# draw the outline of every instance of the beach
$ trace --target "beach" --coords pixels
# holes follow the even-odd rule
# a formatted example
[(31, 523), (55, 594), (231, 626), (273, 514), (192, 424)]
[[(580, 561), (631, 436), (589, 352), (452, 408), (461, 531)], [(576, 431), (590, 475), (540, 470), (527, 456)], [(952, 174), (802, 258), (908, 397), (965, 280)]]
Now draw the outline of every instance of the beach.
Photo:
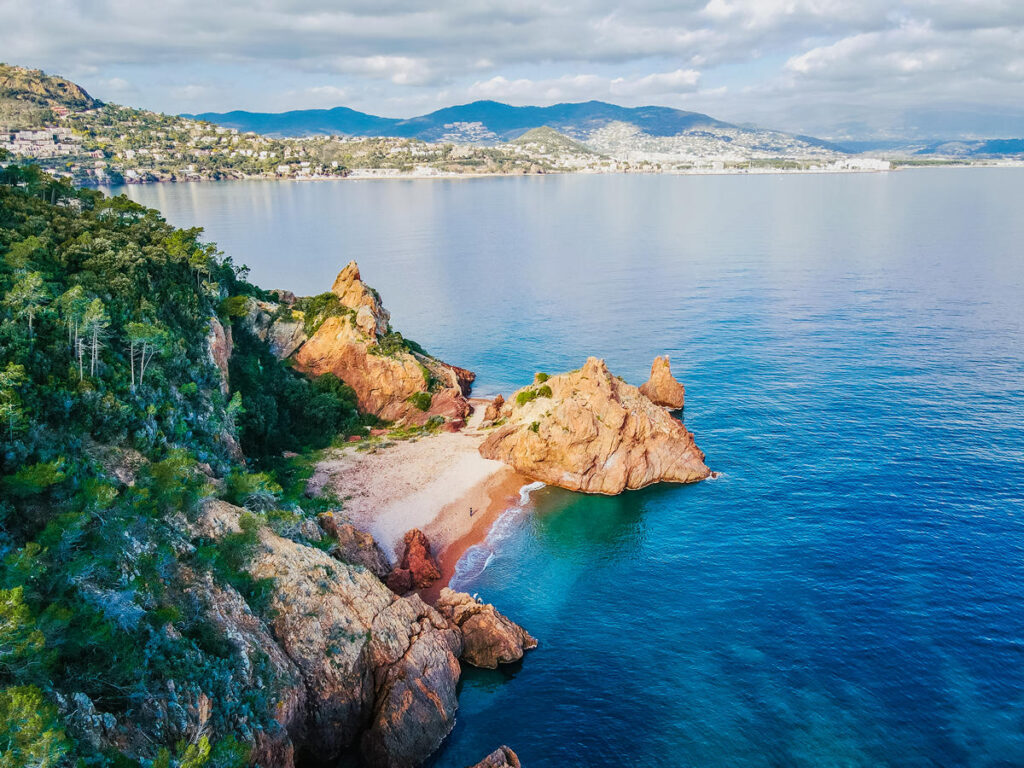
[(393, 563), (400, 557), (404, 533), (417, 527), (425, 533), (442, 568), (442, 579), (430, 589), (434, 593), (449, 582), (459, 558), (470, 546), (484, 540), (495, 519), (517, 502), (520, 488), (531, 481), (502, 463), (481, 457), (478, 448), (488, 432), (479, 428), (487, 400), (470, 400), (475, 409), (466, 427), (461, 432), (443, 432), (399, 439), (382, 436), (330, 450), (317, 465), (308, 487), (312, 493), (331, 492), (343, 501), (342, 514), (358, 528), (371, 533)]

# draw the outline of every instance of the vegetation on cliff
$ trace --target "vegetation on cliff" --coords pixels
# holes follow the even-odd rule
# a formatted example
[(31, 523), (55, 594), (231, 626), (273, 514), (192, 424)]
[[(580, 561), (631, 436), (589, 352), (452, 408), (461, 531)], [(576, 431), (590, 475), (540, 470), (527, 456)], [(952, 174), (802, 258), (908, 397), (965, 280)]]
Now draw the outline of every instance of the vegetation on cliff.
[[(228, 258), (200, 240), (200, 231), (174, 229), (156, 213), (122, 198), (72, 188), (28, 165), (0, 168), (0, 709), (0, 763), (5, 765), (160, 766), (228, 766), (245, 764), (252, 746), (281, 726), (273, 720), (284, 684), (257, 652), (244, 658), (195, 595), (199, 581), (239, 596), (256, 617), (264, 616), (273, 584), (243, 570), (260, 528), (269, 526), (297, 538), (315, 510), (303, 510), (272, 476), (251, 473), (238, 449), (239, 440), (256, 458), (321, 442), (360, 424), (352, 391), (330, 375), (311, 381), (290, 370), (236, 324), (229, 391), (207, 341), (219, 310), (231, 296), (263, 296)], [(249, 507), (237, 531), (213, 545), (194, 532), (199, 500), (217, 494)]]

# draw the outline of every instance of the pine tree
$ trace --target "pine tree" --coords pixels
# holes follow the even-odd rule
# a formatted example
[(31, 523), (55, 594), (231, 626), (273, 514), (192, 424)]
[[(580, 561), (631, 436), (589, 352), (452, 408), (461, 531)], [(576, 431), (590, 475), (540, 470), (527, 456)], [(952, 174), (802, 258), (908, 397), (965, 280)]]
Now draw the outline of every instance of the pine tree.
[(27, 318), (30, 339), (33, 334), (33, 322), (34, 318), (48, 298), (42, 275), (38, 272), (26, 272), (18, 279), (6, 295), (3, 303), (10, 308), (15, 316), (21, 318)]
[(97, 298), (91, 301), (84, 311), (82, 323), (82, 335), (87, 339), (91, 350), (90, 371), (90, 376), (95, 376), (95, 370), (97, 357), (110, 324), (110, 319), (101, 300)]

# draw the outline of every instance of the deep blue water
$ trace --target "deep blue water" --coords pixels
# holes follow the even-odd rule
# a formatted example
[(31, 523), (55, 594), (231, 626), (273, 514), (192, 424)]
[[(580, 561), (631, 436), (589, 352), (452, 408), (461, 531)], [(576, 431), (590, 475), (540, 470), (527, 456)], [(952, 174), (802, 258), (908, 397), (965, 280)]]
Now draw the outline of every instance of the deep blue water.
[(393, 325), (443, 357), (479, 371), (480, 392), (511, 391), (538, 370), (577, 368), (590, 353), (606, 357), (612, 370), (639, 384), (655, 354), (667, 352), (687, 388), (686, 422), (721, 479), (690, 486), (660, 486), (611, 498), (584, 497), (555, 489), (537, 491), (531, 513), (511, 517), (486, 570), (462, 586), (494, 603), (538, 637), (542, 645), (513, 670), (465, 670), (457, 726), (432, 766), (469, 766), (502, 742), (514, 748), (526, 766), (1024, 766), (1024, 170), (952, 169), (863, 175), (679, 177), (657, 176), (562, 177), (463, 181), (210, 184), (131, 188), (132, 197), (162, 209), (176, 225), (199, 224), (259, 282), (309, 293), (324, 291), (343, 263), (354, 257), (393, 313)]

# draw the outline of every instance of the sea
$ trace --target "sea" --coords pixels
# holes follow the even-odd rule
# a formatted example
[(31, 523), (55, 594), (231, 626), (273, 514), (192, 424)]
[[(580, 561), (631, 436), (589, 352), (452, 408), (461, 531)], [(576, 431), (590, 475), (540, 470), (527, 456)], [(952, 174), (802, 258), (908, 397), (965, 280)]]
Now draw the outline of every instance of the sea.
[(476, 370), (479, 395), (508, 394), (535, 375), (577, 368), (593, 354), (632, 384), (645, 381), (653, 357), (666, 353), (687, 390), (683, 418), (719, 478), (690, 486), (661, 485), (608, 498), (531, 485), (459, 567), (457, 586), (493, 603), (540, 641), (521, 663), (494, 671), (464, 669), (456, 728), (428, 766), (469, 766), (504, 743), (530, 768), (578, 766), (687, 766), (743, 768), (786, 766), (1024, 766), (1024, 169), (932, 168), (880, 173), (718, 175), (574, 175), (480, 179), (166, 184), (119, 189), (181, 226), (198, 226), (258, 284), (306, 295), (327, 291), (336, 273), (353, 258), (392, 312), (392, 325), (444, 360)]

